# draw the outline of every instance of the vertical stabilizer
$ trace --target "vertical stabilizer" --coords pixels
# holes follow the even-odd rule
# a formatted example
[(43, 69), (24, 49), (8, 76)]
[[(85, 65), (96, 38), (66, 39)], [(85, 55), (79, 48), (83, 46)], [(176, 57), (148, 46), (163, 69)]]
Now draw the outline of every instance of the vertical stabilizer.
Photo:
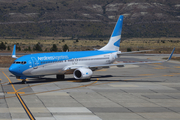
[(120, 44), (121, 38), (121, 34), (123, 22), (123, 15), (120, 15), (120, 16), (117, 22), (112, 34), (110, 39), (107, 45), (106, 45), (100, 49), (98, 50), (106, 50), (115, 51), (119, 51)]
[(16, 46), (15, 44), (13, 50), (12, 54), (12, 58), (19, 58), (17, 57), (16, 56)]

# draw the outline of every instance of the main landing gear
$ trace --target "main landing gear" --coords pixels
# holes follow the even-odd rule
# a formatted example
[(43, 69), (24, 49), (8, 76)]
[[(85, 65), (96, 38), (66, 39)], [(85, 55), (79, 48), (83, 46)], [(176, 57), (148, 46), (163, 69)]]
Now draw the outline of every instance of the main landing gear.
[(27, 83), (26, 79), (23, 79), (22, 82), (22, 84), (26, 84)]
[(66, 75), (56, 75), (56, 78), (59, 80), (64, 80), (65, 76)]

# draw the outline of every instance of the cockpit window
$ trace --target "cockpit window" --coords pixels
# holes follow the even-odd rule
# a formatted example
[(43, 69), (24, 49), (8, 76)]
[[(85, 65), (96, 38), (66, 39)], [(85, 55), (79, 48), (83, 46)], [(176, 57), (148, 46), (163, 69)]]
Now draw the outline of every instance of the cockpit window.
[(15, 61), (12, 63), (17, 64), (26, 64), (26, 61)]

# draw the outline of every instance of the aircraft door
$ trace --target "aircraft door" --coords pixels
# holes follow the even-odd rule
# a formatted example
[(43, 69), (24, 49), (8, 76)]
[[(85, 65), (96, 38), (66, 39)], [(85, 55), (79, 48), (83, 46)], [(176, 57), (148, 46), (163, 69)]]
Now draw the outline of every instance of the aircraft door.
[(32, 64), (34, 69), (35, 69), (39, 68), (37, 67), (39, 63), (38, 62), (36, 58), (34, 57), (30, 58), (32, 59), (33, 64)]
[(74, 65), (78, 64), (78, 59), (74, 58), (76, 59), (73, 59), (72, 65)]
[(113, 54), (110, 54), (109, 58), (112, 63), (113, 60)]
[(116, 55), (111, 53), (110, 57), (110, 61), (112, 62), (118, 57)]

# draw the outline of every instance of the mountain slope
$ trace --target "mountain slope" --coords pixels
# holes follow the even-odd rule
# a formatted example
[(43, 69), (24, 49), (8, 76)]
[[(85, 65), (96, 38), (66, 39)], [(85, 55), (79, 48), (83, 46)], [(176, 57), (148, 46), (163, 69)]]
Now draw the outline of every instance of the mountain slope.
[(180, 3), (176, 0), (136, 0), (96, 0), (37, 0), (39, 1), (33, 0), (0, 0), (0, 37), (8, 36), (21, 37), (28, 38), (42, 36), (66, 36), (83, 38), (83, 37), (87, 38), (91, 37), (92, 38), (106, 37), (110, 36), (116, 21), (119, 15), (124, 14), (123, 34), (124, 37), (180, 37)]

